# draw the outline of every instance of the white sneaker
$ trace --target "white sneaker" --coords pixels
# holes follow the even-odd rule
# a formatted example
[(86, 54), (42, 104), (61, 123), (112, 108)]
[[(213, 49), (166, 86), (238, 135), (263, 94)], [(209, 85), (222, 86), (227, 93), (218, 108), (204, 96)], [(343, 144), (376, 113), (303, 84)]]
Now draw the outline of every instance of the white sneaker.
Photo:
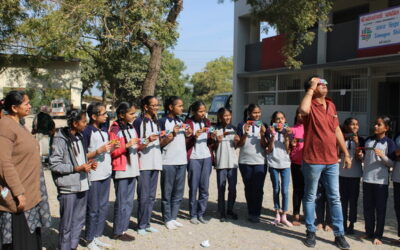
[(106, 248), (110, 248), (112, 247), (111, 244), (106, 243), (101, 241), (97, 238), (95, 238), (94, 241), (96, 245), (102, 247)]
[(183, 224), (179, 222), (178, 222), (175, 220), (172, 221), (176, 227), (183, 227)]
[(167, 222), (166, 221), (165, 226), (168, 228), (166, 229), (173, 230), (177, 229), (177, 228), (173, 221), (172, 220)]
[(101, 249), (97, 246), (95, 241), (94, 240), (90, 242), (91, 243), (87, 245), (87, 249), (94, 250), (99, 250)]

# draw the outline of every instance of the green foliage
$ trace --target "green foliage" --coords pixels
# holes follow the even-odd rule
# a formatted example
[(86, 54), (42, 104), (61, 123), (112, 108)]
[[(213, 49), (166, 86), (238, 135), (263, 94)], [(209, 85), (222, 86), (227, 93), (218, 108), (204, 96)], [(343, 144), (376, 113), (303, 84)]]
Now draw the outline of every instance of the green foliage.
[[(16, 13), (10, 12), (11, 18), (4, 18), (0, 13), (0, 32), (3, 26), (9, 28), (13, 43), (8, 45), (18, 47), (20, 53), (47, 57), (54, 56), (62, 56), (68, 59), (73, 57), (81, 59), (83, 92), (93, 87), (97, 81), (106, 96), (110, 96), (116, 101), (126, 98), (137, 98), (142, 90), (148, 88), (150, 83), (154, 85), (160, 70), (153, 70), (153, 66), (149, 64), (151, 57), (158, 66), (162, 57), (152, 55), (155, 47), (161, 48), (161, 51), (175, 44), (178, 34), (176, 30), (177, 24), (176, 19), (182, 8), (183, 0), (142, 0), (136, 1), (124, 0), (120, 1), (108, 0), (44, 0), (40, 1), (16, 0), (4, 0), (0, 6), (0, 10), (7, 10), (12, 7)], [(5, 37), (0, 33), (0, 42), (5, 41)], [(20, 14), (23, 18), (18, 19)]]
[(219, 93), (226, 92), (232, 92), (233, 59), (231, 58), (221, 57), (207, 63), (204, 69), (204, 71), (193, 74), (190, 81), (193, 85), (193, 96), (197, 99), (203, 100), (206, 104), (210, 104), (214, 95)]
[[(316, 26), (319, 21), (324, 22), (328, 22), (328, 16), (333, 6), (333, 0), (247, 0), (247, 2), (252, 8), (252, 16), (258, 21), (266, 22), (277, 30), (281, 34), (285, 34), (286, 42), (282, 52), (286, 59), (285, 63), (287, 67), (299, 69), (303, 63), (295, 58), (300, 55), (303, 50), (305, 45), (310, 45), (313, 41), (316, 33), (309, 30)], [(218, 2), (223, 2), (223, 0), (218, 0)]]

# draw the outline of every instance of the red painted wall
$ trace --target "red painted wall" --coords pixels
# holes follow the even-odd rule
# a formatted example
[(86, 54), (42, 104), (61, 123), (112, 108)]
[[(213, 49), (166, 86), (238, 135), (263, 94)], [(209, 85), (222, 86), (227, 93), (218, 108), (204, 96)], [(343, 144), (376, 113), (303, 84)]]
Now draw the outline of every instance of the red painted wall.
[(378, 47), (366, 49), (358, 50), (357, 53), (357, 57), (369, 57), (383, 55), (391, 54), (395, 54), (400, 53), (400, 44), (396, 44), (398, 45), (393, 45)]
[(264, 69), (281, 68), (285, 66), (284, 63), (284, 58), (282, 54), (281, 50), (284, 44), (284, 35), (277, 35), (277, 36), (266, 38), (262, 40), (262, 43), (261, 68)]

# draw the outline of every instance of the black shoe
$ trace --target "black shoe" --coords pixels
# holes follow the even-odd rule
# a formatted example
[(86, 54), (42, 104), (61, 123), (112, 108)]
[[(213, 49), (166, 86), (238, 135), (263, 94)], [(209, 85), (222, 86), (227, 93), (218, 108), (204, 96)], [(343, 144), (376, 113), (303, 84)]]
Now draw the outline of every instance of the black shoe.
[(220, 213), (219, 220), (220, 218), (220, 222), (226, 222), (227, 220), (226, 214), (224, 213)]
[(345, 237), (343, 236), (336, 236), (335, 239), (335, 243), (338, 248), (344, 250), (350, 249), (350, 246), (345, 239)]
[(354, 225), (355, 224), (351, 223), (350, 224), (346, 231), (346, 234), (351, 235), (355, 234), (354, 233)]
[(208, 222), (209, 221), (203, 218), (205, 217), (200, 216), (202, 217), (198, 217), (198, 221), (203, 224), (207, 224)]
[(229, 210), (228, 209), (227, 214), (231, 219), (236, 220), (238, 219), (238, 215), (231, 210)]
[(260, 220), (259, 216), (254, 216), (250, 215), (248, 219), (248, 221), (252, 222), (253, 223), (259, 223), (260, 221)]
[(303, 240), (304, 245), (311, 248), (314, 248), (316, 244), (316, 236), (315, 232), (311, 232), (307, 231), (306, 234), (306, 239)]

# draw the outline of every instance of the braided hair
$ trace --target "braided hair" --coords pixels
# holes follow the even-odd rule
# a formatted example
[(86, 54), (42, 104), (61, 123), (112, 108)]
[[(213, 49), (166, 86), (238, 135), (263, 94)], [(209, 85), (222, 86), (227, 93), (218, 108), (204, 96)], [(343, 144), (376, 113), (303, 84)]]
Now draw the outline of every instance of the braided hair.
[[(137, 108), (136, 107), (135, 105), (127, 102), (121, 102), (118, 106), (116, 110), (117, 117), (117, 123), (123, 136), (125, 144), (128, 143), (127, 135), (126, 135), (125, 131), (126, 129), (129, 135), (129, 133), (128, 129), (132, 129), (133, 127), (131, 124), (127, 123), (125, 124), (121, 115), (124, 115), (133, 107)], [(129, 152), (127, 149), (126, 154), (128, 164), (130, 164), (130, 161)]]

